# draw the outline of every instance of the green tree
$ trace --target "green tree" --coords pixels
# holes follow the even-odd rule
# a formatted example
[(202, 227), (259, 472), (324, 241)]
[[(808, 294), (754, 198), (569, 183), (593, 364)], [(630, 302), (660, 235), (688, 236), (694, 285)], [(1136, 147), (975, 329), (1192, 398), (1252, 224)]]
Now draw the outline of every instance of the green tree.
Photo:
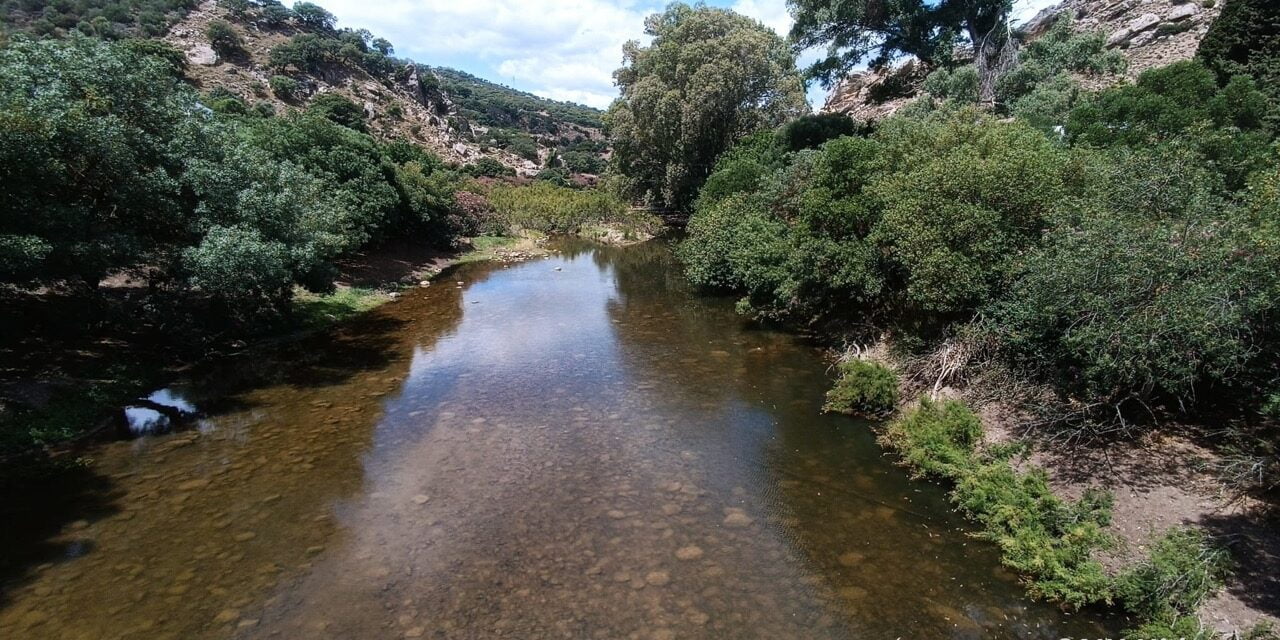
[(1015, 58), (1016, 45), (1008, 24), (1012, 0), (900, 0), (889, 2), (878, 0), (787, 0), (795, 22), (790, 35), (797, 51), (825, 46), (827, 55), (808, 68), (809, 75), (822, 81), (825, 86), (833, 86), (853, 67), (867, 60), (872, 67), (880, 67), (903, 55), (913, 56), (930, 65), (947, 62), (956, 45), (966, 41), (976, 53), (975, 63), (979, 78), (979, 99), (985, 103), (994, 102), (996, 80)]
[(1217, 76), (1223, 85), (1236, 75), (1249, 75), (1274, 103), (1280, 104), (1280, 6), (1270, 0), (1231, 0), (1223, 6), (1221, 15), (1213, 22), (1201, 43), (1197, 55)]
[(186, 236), (189, 225), (180, 180), (185, 163), (205, 153), (194, 92), (176, 77), (170, 65), (161, 58), (135, 52), (132, 48), (81, 37), (60, 41), (32, 41), (20, 35), (0, 51), (0, 184), (0, 261), (0, 280), (51, 282), (72, 278), (94, 287), (110, 271), (134, 264), (164, 262), (167, 247)]
[(309, 2), (298, 2), (293, 5), (293, 13), (299, 24), (308, 29), (327, 32), (333, 30), (336, 23), (336, 17), (331, 13), (316, 4)]
[(605, 118), (615, 150), (616, 169), (628, 179), (630, 195), (664, 206), (685, 207), (691, 203), (718, 156), (738, 140), (757, 130), (775, 127), (807, 110), (803, 84), (796, 69), (794, 57), (779, 36), (759, 22), (727, 10), (677, 3), (646, 20), (646, 33), (654, 38), (646, 48), (633, 41), (624, 46), (624, 66), (614, 74), (622, 93)]
[(313, 99), (308, 107), (308, 112), (323, 117), (336, 123), (361, 132), (365, 131), (365, 114), (364, 109), (341, 94), (331, 92), (319, 94)]

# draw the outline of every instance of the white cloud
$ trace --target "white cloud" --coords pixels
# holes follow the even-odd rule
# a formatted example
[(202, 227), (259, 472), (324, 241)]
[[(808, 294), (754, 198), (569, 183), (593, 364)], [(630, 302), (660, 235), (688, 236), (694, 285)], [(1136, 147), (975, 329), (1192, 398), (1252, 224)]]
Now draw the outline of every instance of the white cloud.
[(548, 97), (581, 101), (596, 107), (606, 107), (616, 94), (611, 72), (621, 64), (621, 47), (626, 40), (642, 36), (644, 16), (662, 6), (655, 0), (612, 2), (604, 0), (447, 0), (325, 0), (324, 5), (338, 16), (342, 26), (364, 27), (393, 41), (399, 54), (429, 64), (448, 64), (493, 81), (505, 82)]
[(771, 28), (785, 38), (790, 31), (793, 21), (787, 9), (786, 0), (737, 0), (730, 8), (739, 13), (754, 18)]

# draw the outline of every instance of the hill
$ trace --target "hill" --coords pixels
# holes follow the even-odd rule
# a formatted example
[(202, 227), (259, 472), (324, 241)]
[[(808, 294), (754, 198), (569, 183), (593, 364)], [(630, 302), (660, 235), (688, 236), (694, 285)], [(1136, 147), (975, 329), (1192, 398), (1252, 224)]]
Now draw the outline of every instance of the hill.
[(580, 105), (545, 99), (448, 68), (431, 66), (395, 57), (392, 44), (364, 30), (338, 28), (334, 17), (315, 5), (300, 3), (296, 12), (272, 0), (143, 0), (40, 2), (29, 0), (12, 0), (0, 6), (0, 23), (6, 32), (25, 32), (41, 37), (66, 37), (76, 31), (108, 39), (134, 38), (164, 42), (183, 54), (186, 77), (207, 96), (212, 109), (252, 109), (280, 114), (307, 108), (324, 95), (342, 96), (362, 109), (370, 133), (384, 140), (408, 140), (431, 149), (448, 161), (464, 165), (488, 157), (525, 175), (533, 175), (555, 158), (576, 173), (598, 173), (606, 148), (601, 130), (601, 111)]

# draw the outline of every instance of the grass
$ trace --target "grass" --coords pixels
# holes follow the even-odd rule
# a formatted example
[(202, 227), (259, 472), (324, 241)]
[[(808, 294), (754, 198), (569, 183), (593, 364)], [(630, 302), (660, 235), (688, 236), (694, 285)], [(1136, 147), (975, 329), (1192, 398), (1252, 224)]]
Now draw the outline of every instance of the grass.
[(345, 320), (375, 308), (390, 300), (391, 296), (386, 292), (375, 289), (339, 286), (335, 291), (329, 294), (316, 294), (299, 289), (294, 296), (295, 313), (301, 327), (308, 329), (323, 327)]
[(0, 455), (15, 454), (71, 440), (92, 430), (113, 410), (126, 400), (145, 392), (155, 380), (133, 365), (116, 364), (96, 373), (93, 380), (71, 380), (53, 387), (47, 400), (37, 406), (14, 404), (0, 409)]

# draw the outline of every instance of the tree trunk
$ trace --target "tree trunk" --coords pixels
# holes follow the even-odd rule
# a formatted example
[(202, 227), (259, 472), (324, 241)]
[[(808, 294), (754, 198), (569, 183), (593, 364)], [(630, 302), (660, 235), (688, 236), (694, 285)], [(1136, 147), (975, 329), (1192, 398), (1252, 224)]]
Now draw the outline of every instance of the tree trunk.
[(1015, 65), (1018, 59), (1018, 47), (1008, 28), (1007, 16), (1002, 14), (998, 18), (985, 20), (975, 17), (968, 21), (969, 36), (974, 50), (974, 63), (979, 79), (979, 102), (984, 109), (993, 110), (996, 106), (996, 84), (1000, 77)]

